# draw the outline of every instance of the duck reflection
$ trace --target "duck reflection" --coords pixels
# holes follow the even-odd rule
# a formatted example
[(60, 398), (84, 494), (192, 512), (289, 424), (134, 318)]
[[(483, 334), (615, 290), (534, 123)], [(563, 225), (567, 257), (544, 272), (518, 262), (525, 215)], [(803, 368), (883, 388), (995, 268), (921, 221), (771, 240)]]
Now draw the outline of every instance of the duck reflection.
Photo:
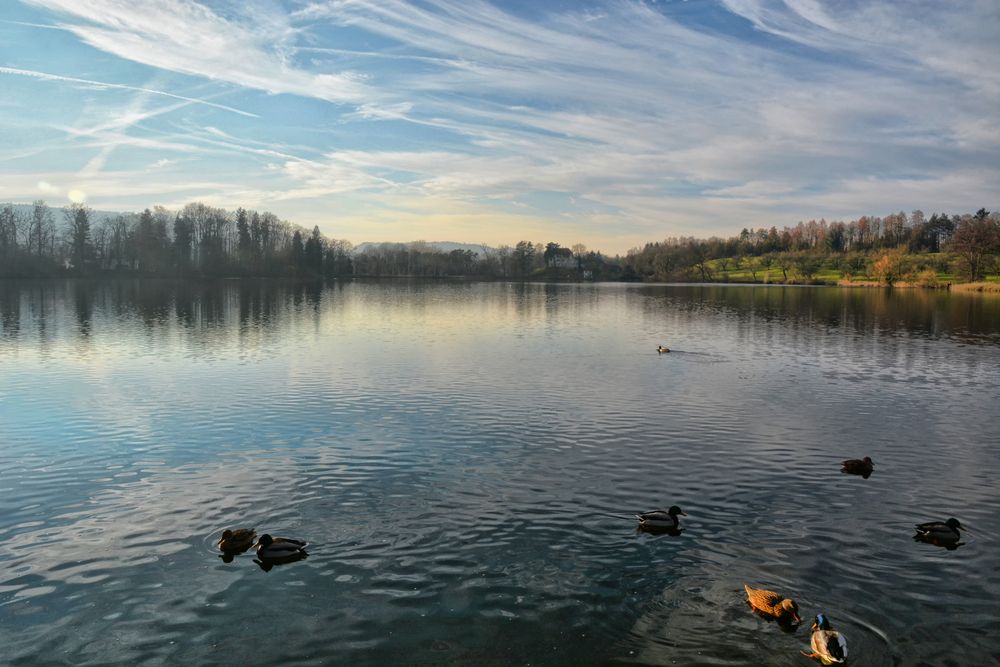
[(254, 559), (254, 563), (258, 565), (263, 572), (270, 572), (274, 567), (288, 564), (304, 560), (308, 557), (307, 553), (303, 551), (297, 554), (278, 559), (262, 558), (258, 557)]
[(928, 544), (947, 549), (951, 551), (956, 550), (960, 547), (965, 545), (965, 543), (954, 539), (950, 539), (931, 536), (923, 536), (918, 534), (913, 536), (913, 541)]
[(666, 535), (674, 537), (680, 536), (684, 532), (684, 528), (672, 526), (659, 526), (643, 524), (639, 524), (636, 529), (636, 533), (644, 533), (658, 536), (662, 535)]

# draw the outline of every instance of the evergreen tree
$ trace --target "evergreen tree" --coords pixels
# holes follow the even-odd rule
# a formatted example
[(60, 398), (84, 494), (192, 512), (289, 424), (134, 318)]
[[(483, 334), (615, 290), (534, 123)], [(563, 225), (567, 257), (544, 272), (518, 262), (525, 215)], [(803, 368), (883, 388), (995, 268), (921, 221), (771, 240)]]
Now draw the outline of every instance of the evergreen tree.
[(179, 272), (184, 273), (190, 270), (193, 231), (191, 222), (181, 214), (178, 214), (175, 219), (174, 226), (174, 249), (175, 265)]
[(304, 252), (304, 260), (307, 272), (313, 277), (319, 277), (323, 275), (323, 257), (324, 253), (323, 242), (318, 226), (314, 226), (311, 236), (305, 243)]
[(86, 268), (92, 256), (92, 249), (90, 235), (90, 210), (82, 204), (74, 204), (64, 211), (69, 225), (71, 250), (70, 258), (73, 265), (78, 271)]
[(296, 229), (292, 237), (290, 263), (291, 274), (300, 275), (304, 266), (304, 250), (302, 236), (300, 230)]

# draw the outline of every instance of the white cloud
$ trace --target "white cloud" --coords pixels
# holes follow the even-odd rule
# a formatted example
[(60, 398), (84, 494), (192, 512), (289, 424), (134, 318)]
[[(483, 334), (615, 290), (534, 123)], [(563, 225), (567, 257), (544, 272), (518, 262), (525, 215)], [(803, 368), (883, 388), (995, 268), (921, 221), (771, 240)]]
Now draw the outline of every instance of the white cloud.
[(227, 20), (207, 7), (190, 0), (165, 0), (154, 3), (136, 3), (113, 0), (93, 0), (83, 3), (72, 0), (23, 0), (66, 16), (69, 22), (61, 25), (92, 47), (126, 59), (162, 69), (231, 83), (272, 93), (287, 93), (315, 97), (333, 102), (365, 101), (372, 95), (360, 77), (349, 72), (321, 73), (308, 72), (290, 65), (287, 58), (287, 49), (295, 33), (286, 16), (277, 11), (264, 10), (252, 3), (245, 4), (241, 20)]
[[(161, 109), (136, 108), (64, 130), (82, 145), (98, 149), (87, 172), (100, 171), (113, 147), (252, 157), (242, 182), (225, 182), (211, 173), (206, 196), (220, 202), (237, 196), (289, 203), (289, 209), (315, 217), (345, 201), (358, 210), (377, 210), (384, 200), (429, 201), (460, 205), (470, 225), (466, 238), (483, 238), (479, 225), (507, 201), (517, 201), (526, 221), (549, 220), (570, 240), (608, 239), (624, 227), (649, 237), (678, 233), (724, 233), (747, 224), (789, 224), (801, 217), (846, 216), (913, 208), (962, 210), (991, 204), (1000, 188), (1000, 124), (995, 120), (1000, 84), (996, 13), (988, 2), (964, 0), (958, 9), (925, 0), (901, 4), (823, 3), (813, 0), (724, 0), (723, 4), (756, 32), (684, 23), (668, 8), (624, 0), (557, 13), (540, 6), (530, 19), (479, 0), (314, 2), (288, 15), (272, 4), (229, 5), (225, 14), (188, 0), (135, 4), (115, 1), (26, 0), (55, 12), (63, 29), (104, 52), (166, 70), (252, 89), (335, 102), (327, 114), (309, 111), (304, 139), (271, 140), (264, 125), (181, 125), (177, 135), (139, 133), (138, 128)], [(282, 108), (297, 112), (296, 99), (287, 99)], [(553, 195), (543, 205), (532, 193)], [(316, 199), (314, 212), (298, 203)]]

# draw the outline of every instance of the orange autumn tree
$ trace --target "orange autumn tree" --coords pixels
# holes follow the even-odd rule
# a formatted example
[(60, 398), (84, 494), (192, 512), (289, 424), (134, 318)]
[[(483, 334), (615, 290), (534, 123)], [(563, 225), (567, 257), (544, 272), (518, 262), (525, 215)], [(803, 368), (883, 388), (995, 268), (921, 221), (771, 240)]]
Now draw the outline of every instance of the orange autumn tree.
[(903, 254), (899, 249), (882, 253), (875, 261), (872, 267), (872, 272), (875, 278), (881, 283), (891, 286), (903, 277), (905, 270), (905, 263)]

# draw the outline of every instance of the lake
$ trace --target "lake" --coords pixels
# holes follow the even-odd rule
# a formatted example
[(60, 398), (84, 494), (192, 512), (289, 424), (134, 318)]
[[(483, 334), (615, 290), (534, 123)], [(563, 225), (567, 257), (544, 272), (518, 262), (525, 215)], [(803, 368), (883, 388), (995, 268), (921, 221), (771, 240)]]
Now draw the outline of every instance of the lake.
[[(761, 286), (360, 282), (325, 286), (262, 281), (195, 284), (154, 281), (0, 283), (0, 636), (5, 664), (259, 663), (374, 665), (598, 665), (603, 664), (808, 665), (809, 621), (821, 611), (847, 636), (854, 665), (980, 665), (1000, 661), (998, 536), (1000, 513), (1000, 297), (922, 291)], [(240, 526), (310, 541), (308, 559), (264, 570), (249, 552), (225, 563), (214, 546), (223, 528)], [(795, 598), (806, 623), (793, 633), (752, 613), (745, 603), (744, 582)], [(955, 516), (969, 528), (957, 550), (912, 541), (913, 523)], [(678, 536), (637, 533), (634, 513), (675, 504), (687, 513)], [(870, 455), (876, 464), (869, 479), (839, 473), (840, 460)]]

